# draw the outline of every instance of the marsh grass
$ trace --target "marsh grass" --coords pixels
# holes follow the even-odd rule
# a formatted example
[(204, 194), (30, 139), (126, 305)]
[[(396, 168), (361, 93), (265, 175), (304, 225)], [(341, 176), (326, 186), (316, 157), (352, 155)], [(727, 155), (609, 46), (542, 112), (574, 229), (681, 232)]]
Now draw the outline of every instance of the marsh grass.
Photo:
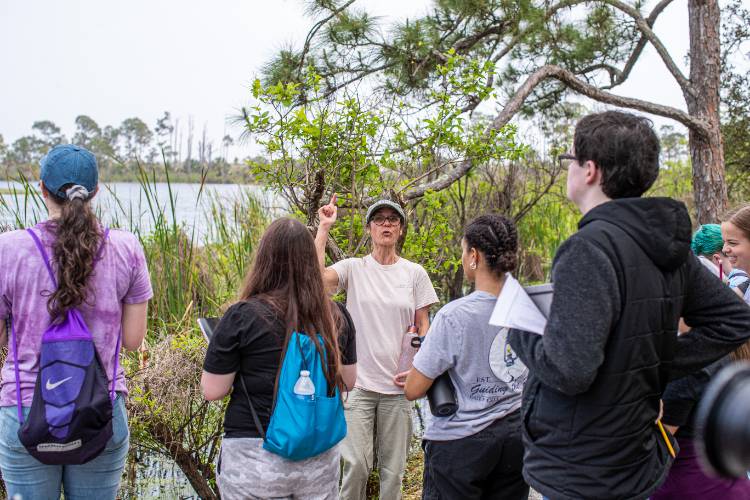
[(3, 188), (5, 193), (0, 198), (0, 215), (10, 216), (13, 225), (17, 228), (24, 228), (35, 224), (41, 220), (46, 212), (46, 208), (43, 201), (41, 194), (32, 184), (32, 182), (20, 171), (16, 180), (20, 187), (14, 184), (7, 188)]

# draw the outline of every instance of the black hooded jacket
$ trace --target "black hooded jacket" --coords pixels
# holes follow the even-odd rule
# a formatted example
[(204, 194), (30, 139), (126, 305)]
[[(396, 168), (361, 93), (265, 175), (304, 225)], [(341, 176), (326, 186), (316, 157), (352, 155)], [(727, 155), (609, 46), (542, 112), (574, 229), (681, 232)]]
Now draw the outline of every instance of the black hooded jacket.
[[(579, 231), (560, 246), (553, 263), (554, 296), (544, 336), (512, 330), (509, 337), (512, 348), (531, 371), (523, 396), (524, 475), (530, 485), (553, 500), (647, 498), (665, 478), (671, 458), (655, 422), (659, 412), (659, 399), (669, 380), (702, 367), (732, 351), (750, 337), (750, 307), (712, 275), (690, 252), (691, 223), (685, 206), (677, 201), (661, 198), (618, 199), (593, 208), (579, 223)], [(678, 339), (677, 325), (681, 315), (694, 330)]]

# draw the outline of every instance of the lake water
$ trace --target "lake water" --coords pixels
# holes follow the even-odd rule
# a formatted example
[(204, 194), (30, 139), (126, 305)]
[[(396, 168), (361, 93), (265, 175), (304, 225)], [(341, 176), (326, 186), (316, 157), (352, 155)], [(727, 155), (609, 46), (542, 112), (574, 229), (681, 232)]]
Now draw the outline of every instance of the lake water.
[[(203, 241), (207, 235), (211, 214), (210, 206), (213, 201), (223, 206), (231, 206), (234, 201), (249, 194), (255, 196), (265, 209), (275, 216), (282, 215), (287, 209), (287, 203), (277, 195), (259, 186), (230, 184), (205, 184), (202, 189), (200, 184), (162, 183), (150, 184), (148, 195), (140, 183), (113, 183), (101, 185), (100, 190), (92, 203), (105, 224), (132, 230), (136, 227), (146, 233), (152, 227), (155, 213), (162, 213), (170, 223), (176, 218), (178, 223), (184, 224), (189, 229), (195, 228), (197, 241)], [(31, 224), (46, 217), (46, 210), (35, 195), (26, 196), (22, 185), (18, 183), (0, 181), (0, 196), (5, 202), (0, 204), (0, 225), (18, 226), (16, 217), (20, 217), (25, 225)], [(14, 190), (19, 194), (7, 194), (7, 190)]]

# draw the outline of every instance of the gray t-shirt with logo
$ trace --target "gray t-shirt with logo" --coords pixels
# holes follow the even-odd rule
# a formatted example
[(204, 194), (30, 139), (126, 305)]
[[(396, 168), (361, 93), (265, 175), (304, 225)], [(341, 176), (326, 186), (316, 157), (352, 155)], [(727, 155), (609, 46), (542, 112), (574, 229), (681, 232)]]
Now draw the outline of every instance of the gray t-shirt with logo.
[(427, 423), (424, 438), (431, 440), (455, 440), (475, 434), (499, 419), (519, 409), (521, 405), (522, 390), (529, 372), (507, 342), (507, 329), (490, 325), (489, 320), (497, 299), (494, 295), (477, 290), (469, 295), (445, 305), (436, 315), (423, 344), (414, 360), (413, 365), (421, 374), (434, 379), (447, 370), (456, 390), (458, 410), (454, 415), (447, 417), (432, 417)]

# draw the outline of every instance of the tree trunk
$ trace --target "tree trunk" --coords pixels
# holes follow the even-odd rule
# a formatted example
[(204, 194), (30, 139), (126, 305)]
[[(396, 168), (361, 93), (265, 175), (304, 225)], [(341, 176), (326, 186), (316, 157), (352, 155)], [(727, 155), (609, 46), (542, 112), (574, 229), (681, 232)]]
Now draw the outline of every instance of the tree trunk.
[(210, 465), (201, 463), (191, 451), (184, 448), (181, 443), (181, 439), (177, 438), (167, 424), (155, 418), (150, 424), (150, 430), (153, 437), (163, 445), (166, 450), (168, 455), (178, 466), (186, 476), (191, 486), (201, 499), (208, 500), (219, 500), (219, 495), (212, 488), (210, 484), (210, 480), (215, 480), (215, 475)]
[(727, 207), (727, 195), (725, 179), (723, 144), (720, 128), (719, 108), (720, 104), (720, 12), (718, 0), (688, 0), (690, 43), (690, 74), (691, 88), (683, 89), (689, 114), (705, 121), (708, 127), (707, 135), (690, 128), (689, 139), (693, 176), (693, 184), (698, 223), (717, 223)]
[(455, 300), (464, 296), (463, 289), (464, 276), (464, 272), (463, 268), (460, 263), (454, 271), (448, 290), (449, 297), (449, 301)]

